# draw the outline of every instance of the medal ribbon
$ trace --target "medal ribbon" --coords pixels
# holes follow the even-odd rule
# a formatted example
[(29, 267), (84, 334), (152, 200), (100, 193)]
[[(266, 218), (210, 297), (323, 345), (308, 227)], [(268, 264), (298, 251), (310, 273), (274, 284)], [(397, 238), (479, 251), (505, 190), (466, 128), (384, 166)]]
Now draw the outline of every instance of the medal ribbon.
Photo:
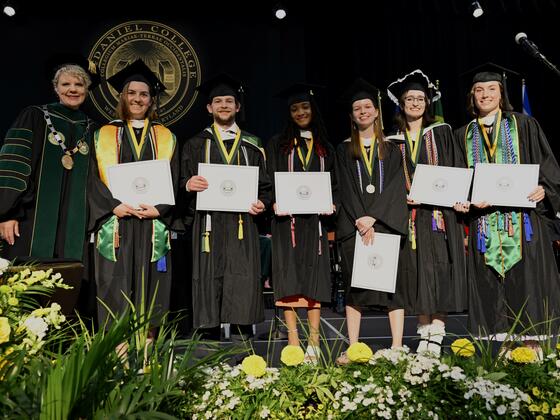
[(306, 156), (304, 161), (303, 155), (296, 139), (294, 139), (294, 145), (297, 149), (298, 156), (302, 164), (304, 171), (307, 171), (309, 167), (313, 157), (313, 138), (312, 136), (309, 145), (308, 143), (308, 148)]
[(241, 137), (241, 130), (238, 130), (235, 137), (233, 145), (231, 149), (228, 154), (227, 149), (223, 141), (215, 124), (212, 124), (211, 129), (218, 146), (219, 151), (221, 156), (224, 163), (230, 165), (234, 157), (238, 151), (241, 143), (240, 141)]

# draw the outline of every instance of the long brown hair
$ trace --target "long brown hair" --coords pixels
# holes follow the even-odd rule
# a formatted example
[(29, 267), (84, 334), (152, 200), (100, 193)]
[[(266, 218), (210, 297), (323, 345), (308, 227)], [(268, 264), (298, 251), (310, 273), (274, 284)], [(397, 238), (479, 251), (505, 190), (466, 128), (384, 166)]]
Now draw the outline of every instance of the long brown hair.
[[(350, 114), (350, 124), (351, 128), (350, 141), (350, 148), (352, 157), (357, 160), (361, 158), (361, 148), (359, 130), (357, 125), (353, 119), (352, 114)], [(375, 119), (373, 124), (373, 128), (375, 140), (378, 144), (378, 155), (379, 159), (383, 159), (385, 155), (387, 146), (385, 142), (385, 138), (381, 127), (380, 114)]]
[[(119, 100), (115, 110), (116, 117), (124, 121), (127, 121), (131, 119), (131, 116), (127, 100), (127, 93), (130, 82), (128, 82), (123, 88), (122, 92), (119, 95)], [(157, 118), (156, 106), (154, 98), (150, 93), (152, 103), (146, 113), (145, 117), (153, 121)]]

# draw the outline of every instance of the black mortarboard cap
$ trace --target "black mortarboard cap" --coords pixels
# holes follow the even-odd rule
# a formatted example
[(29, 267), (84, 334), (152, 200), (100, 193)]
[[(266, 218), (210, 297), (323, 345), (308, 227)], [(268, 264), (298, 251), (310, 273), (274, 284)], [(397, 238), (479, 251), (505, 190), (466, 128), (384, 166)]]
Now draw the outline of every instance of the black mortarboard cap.
[(91, 84), (88, 90), (92, 90), (99, 85), (101, 78), (96, 65), (93, 61), (88, 59), (87, 57), (77, 53), (65, 52), (67, 53), (59, 53), (52, 56), (46, 61), (46, 74), (50, 81), (58, 70), (66, 65), (74, 64), (79, 66), (87, 72), (91, 80)]
[(418, 90), (423, 91), (431, 102), (434, 102), (440, 99), (441, 95), (440, 91), (436, 87), (422, 71), (418, 68), (393, 82), (388, 86), (387, 91), (389, 98), (397, 105), (399, 105), (399, 100), (406, 91), (413, 90)]
[(508, 94), (507, 80), (509, 76), (518, 77), (522, 77), (519, 73), (491, 62), (487, 62), (462, 73), (461, 76), (471, 80), (471, 86), (479, 82), (485, 82), (496, 81), (502, 83), (504, 91), (504, 97), (502, 98), (506, 109), (511, 107)]
[(308, 101), (310, 102), (318, 90), (322, 89), (323, 86), (313, 84), (305, 83), (295, 83), (285, 88), (276, 94), (275, 97), (282, 98), (286, 100), (289, 107), (290, 106), (295, 103), (307, 102)]
[(242, 83), (226, 73), (220, 73), (204, 81), (196, 88), (199, 92), (207, 97), (207, 102), (211, 103), (213, 98), (219, 96), (234, 96), (238, 102), (242, 102), (241, 98), (243, 91)]
[(138, 59), (132, 63), (129, 64), (107, 79), (107, 82), (116, 90), (121, 93), (127, 83), (134, 81), (146, 83), (150, 88), (150, 92), (152, 96), (156, 96), (161, 92), (166, 90), (166, 88), (155, 73), (146, 65), (142, 59)]
[(469, 78), (472, 77), (472, 84), (479, 82), (483, 82), (496, 81), (503, 83), (506, 81), (508, 76), (513, 76), (520, 77), (520, 74), (514, 71), (499, 65), (489, 62), (487, 62), (467, 71), (461, 74)]
[(379, 102), (380, 98), (380, 90), (362, 78), (357, 78), (349, 87), (348, 86), (342, 95), (341, 100), (346, 103), (350, 108), (355, 101), (363, 99), (371, 99), (378, 109), (380, 106)]

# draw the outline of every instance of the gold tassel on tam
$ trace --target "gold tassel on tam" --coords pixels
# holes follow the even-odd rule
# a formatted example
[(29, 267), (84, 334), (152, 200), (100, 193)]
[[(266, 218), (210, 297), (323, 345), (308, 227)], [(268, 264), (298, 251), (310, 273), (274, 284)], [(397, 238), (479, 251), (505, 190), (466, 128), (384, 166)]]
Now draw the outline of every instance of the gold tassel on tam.
[(238, 238), (239, 240), (243, 240), (243, 223), (242, 216), (243, 215), (239, 214), (238, 231)]

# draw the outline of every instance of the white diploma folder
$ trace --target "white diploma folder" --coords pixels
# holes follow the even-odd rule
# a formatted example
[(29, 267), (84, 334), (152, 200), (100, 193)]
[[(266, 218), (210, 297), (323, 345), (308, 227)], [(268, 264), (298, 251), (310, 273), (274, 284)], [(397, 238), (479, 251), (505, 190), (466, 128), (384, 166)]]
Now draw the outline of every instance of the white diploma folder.
[(139, 204), (147, 204), (152, 205), (165, 204), (174, 205), (175, 201), (173, 185), (169, 160), (165, 159), (159, 160), (150, 160), (118, 164), (107, 167), (107, 176), (109, 184), (109, 188), (113, 197), (128, 205), (139, 208)]
[(401, 236), (375, 232), (373, 245), (365, 246), (359, 233), (356, 233), (355, 250), (353, 263), (351, 287), (391, 293), (395, 292), (399, 254)]
[(494, 206), (536, 208), (536, 202), (529, 201), (527, 197), (538, 185), (539, 169), (539, 164), (498, 164), (476, 163), (475, 170), (471, 203), (479, 203), (485, 201)]
[(247, 166), (216, 164), (199, 163), (198, 168), (198, 175), (203, 176), (208, 182), (208, 189), (197, 193), (196, 204), (196, 210), (231, 212), (240, 212), (245, 213), (249, 211), (253, 203), (257, 202), (258, 198), (258, 190), (259, 170), (259, 166)]
[(275, 185), (277, 213), (282, 214), (328, 214), (332, 213), (332, 194), (330, 172), (275, 172)]
[(473, 174), (473, 169), (458, 168), (452, 167), (418, 164), (415, 169), (414, 176), (409, 196), (410, 199), (421, 203), (445, 207), (452, 207), (457, 202), (466, 202), (467, 200)]

